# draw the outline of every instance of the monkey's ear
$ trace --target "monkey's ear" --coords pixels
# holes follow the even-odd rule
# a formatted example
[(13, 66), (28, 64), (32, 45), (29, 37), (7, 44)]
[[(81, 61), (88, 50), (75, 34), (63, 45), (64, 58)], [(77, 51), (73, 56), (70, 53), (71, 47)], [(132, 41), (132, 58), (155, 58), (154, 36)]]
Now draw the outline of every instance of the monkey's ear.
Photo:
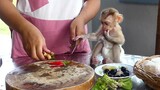
[(116, 20), (119, 24), (120, 23), (123, 21), (123, 15), (122, 14), (118, 14), (117, 16), (116, 14)]

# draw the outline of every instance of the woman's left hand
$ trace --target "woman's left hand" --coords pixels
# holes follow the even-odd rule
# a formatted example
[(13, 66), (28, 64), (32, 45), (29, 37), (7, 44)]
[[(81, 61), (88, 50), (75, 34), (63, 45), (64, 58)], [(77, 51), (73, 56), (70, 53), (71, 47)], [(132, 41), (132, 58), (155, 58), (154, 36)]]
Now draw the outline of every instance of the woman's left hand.
[(76, 40), (76, 37), (79, 36), (86, 34), (85, 29), (85, 25), (83, 19), (82, 19), (79, 17), (78, 17), (74, 19), (71, 24), (70, 29), (71, 45), (73, 41), (76, 41), (77, 43), (77, 45), (79, 45), (82, 39), (80, 39)]
[(71, 24), (70, 29), (70, 34), (71, 40), (73, 40), (74, 41), (77, 36), (80, 36), (86, 34), (84, 27), (85, 27), (84, 21), (79, 17), (78, 17), (74, 19)]

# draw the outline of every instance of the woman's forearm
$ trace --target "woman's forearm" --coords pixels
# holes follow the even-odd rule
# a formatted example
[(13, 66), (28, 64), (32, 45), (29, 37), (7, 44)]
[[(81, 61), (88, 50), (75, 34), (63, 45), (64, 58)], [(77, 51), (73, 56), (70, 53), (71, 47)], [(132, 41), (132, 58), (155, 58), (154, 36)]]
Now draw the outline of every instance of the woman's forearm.
[(91, 19), (95, 17), (100, 8), (100, 0), (86, 0), (86, 1), (78, 17), (80, 17), (82, 20), (83, 18), (83, 20), (85, 24), (89, 22)]
[(11, 0), (0, 0), (0, 18), (10, 27), (14, 29), (18, 32), (21, 33), (23, 29), (21, 28), (24, 28), (25, 25), (30, 24), (19, 12), (12, 3)]

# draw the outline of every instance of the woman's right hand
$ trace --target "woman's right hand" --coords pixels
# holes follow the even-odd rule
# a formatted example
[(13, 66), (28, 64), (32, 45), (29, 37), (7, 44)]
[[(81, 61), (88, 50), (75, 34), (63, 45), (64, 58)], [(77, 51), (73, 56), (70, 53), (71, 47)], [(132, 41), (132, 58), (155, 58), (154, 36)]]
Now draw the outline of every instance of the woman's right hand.
[(46, 44), (45, 39), (39, 30), (35, 26), (30, 23), (25, 27), (24, 25), (23, 29), (25, 30), (21, 30), (20, 34), (21, 36), (22, 41), (24, 49), (28, 55), (29, 56), (34, 59), (37, 60), (45, 60), (45, 58), (43, 54), (43, 52), (51, 53), (49, 52), (51, 51), (47, 48)]
[(45, 59), (43, 55), (43, 52), (50, 53), (50, 50), (47, 49), (44, 37), (43, 36), (39, 30), (22, 16), (12, 3), (10, 0), (0, 0), (0, 18), (11, 28), (17, 31), (20, 35), (22, 40), (23, 46), (28, 55), (29, 56), (33, 58), (34, 59), (39, 60), (43, 60)]

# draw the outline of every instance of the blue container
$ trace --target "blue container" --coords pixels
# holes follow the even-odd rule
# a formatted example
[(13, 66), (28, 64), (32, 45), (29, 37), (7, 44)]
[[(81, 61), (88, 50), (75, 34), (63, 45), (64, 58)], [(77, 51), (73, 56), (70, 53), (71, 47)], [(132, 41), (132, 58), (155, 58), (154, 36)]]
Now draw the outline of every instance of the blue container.
[(142, 4), (158, 4), (159, 0), (118, 0), (121, 2), (125, 3), (129, 3)]

